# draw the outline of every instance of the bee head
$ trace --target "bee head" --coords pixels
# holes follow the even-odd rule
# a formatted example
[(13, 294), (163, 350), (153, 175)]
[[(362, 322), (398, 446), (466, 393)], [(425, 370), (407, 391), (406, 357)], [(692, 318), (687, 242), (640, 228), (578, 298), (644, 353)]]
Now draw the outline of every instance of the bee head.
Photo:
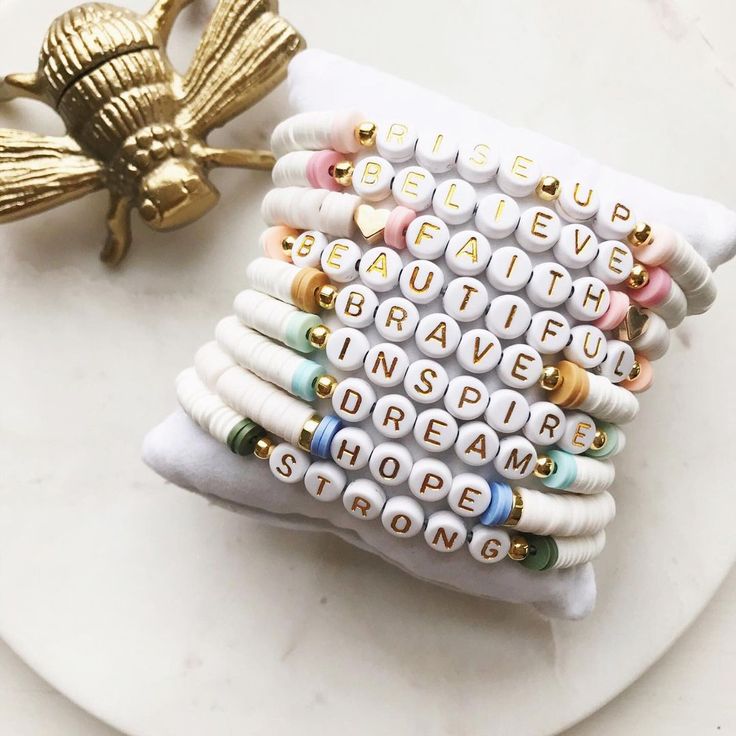
[(148, 173), (141, 181), (137, 206), (142, 217), (149, 226), (157, 230), (166, 230), (176, 228), (193, 222), (215, 206), (219, 198), (219, 193), (209, 181), (204, 171), (197, 163), (185, 159), (171, 158), (164, 161)]

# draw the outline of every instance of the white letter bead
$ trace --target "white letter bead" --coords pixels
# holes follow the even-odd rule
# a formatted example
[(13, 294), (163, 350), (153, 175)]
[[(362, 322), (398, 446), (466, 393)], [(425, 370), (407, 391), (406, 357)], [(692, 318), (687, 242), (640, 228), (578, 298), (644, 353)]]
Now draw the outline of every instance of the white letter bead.
[(423, 510), (419, 502), (409, 496), (395, 496), (388, 499), (381, 515), (381, 520), (384, 527), (390, 534), (399, 537), (412, 537), (423, 531), (425, 518)]
[(449, 492), (452, 481), (452, 475), (447, 465), (439, 460), (427, 457), (419, 460), (414, 464), (409, 477), (408, 483), (411, 493), (422, 501), (434, 502), (444, 499)]
[(360, 260), (359, 271), (362, 283), (378, 292), (386, 292), (397, 286), (402, 266), (401, 256), (392, 248), (382, 246), (373, 248), (365, 252)]
[(340, 239), (328, 243), (321, 254), (320, 263), (322, 271), (329, 276), (331, 280), (340, 283), (346, 283), (355, 279), (358, 274), (358, 263), (361, 259), (362, 252), (359, 246), (351, 240)]
[(449, 379), (446, 370), (437, 362), (425, 359), (421, 359), (411, 362), (404, 379), (404, 388), (407, 395), (413, 400), (426, 404), (433, 403), (443, 397), (449, 383)]
[(512, 433), (521, 430), (528, 421), (530, 414), (529, 404), (521, 393), (508, 389), (500, 389), (491, 393), (489, 404), (485, 413), (485, 418), (489, 425), (497, 431), (505, 433)]
[(386, 501), (385, 493), (378, 484), (368, 479), (358, 479), (350, 482), (343, 494), (343, 504), (345, 508), (351, 515), (363, 520), (371, 520), (380, 516)]
[(331, 502), (339, 498), (347, 483), (347, 478), (344, 471), (331, 462), (318, 461), (311, 465), (304, 477), (304, 485), (309, 494), (317, 500), (325, 502)]
[(438, 185), (433, 195), (432, 206), (435, 215), (451, 225), (459, 225), (468, 221), (473, 215), (477, 201), (475, 189), (467, 182), (461, 179), (447, 179)]
[(294, 264), (300, 267), (319, 267), (321, 255), (328, 243), (326, 236), (322, 233), (315, 230), (303, 232), (296, 237), (291, 252), (291, 259)]
[(330, 451), (332, 458), (338, 466), (346, 470), (358, 470), (364, 468), (368, 463), (371, 454), (374, 448), (374, 444), (368, 433), (363, 430), (353, 427), (346, 427), (337, 432), (332, 441)]
[(569, 360), (584, 368), (589, 369), (599, 365), (605, 359), (607, 348), (607, 342), (605, 336), (600, 329), (592, 325), (578, 325), (572, 328), (570, 341), (564, 350), (565, 357)]
[(510, 536), (506, 530), (499, 528), (491, 528), (478, 524), (472, 530), (472, 535), (469, 545), (469, 550), (473, 558), (478, 561), (485, 564), (492, 564), (500, 561), (506, 558), (510, 549)]
[(399, 443), (389, 442), (376, 445), (369, 461), (369, 469), (375, 480), (388, 486), (394, 486), (399, 485), (408, 479), (412, 466), (412, 458), (409, 450)]
[(409, 166), (400, 170), (396, 175), (392, 183), (392, 193), (397, 204), (418, 211), (425, 210), (430, 206), (435, 188), (435, 179), (427, 169), (416, 166)]
[(362, 159), (355, 164), (354, 172), (352, 178), (352, 186), (357, 195), (369, 202), (376, 202), (384, 199), (391, 193), (391, 183), (395, 174), (394, 169), (390, 162), (384, 158), (376, 156), (369, 156)]
[(411, 433), (417, 418), (417, 413), (412, 402), (404, 396), (399, 394), (388, 394), (378, 399), (371, 417), (374, 425), (380, 434), (390, 439), (399, 439)]
[(379, 132), (376, 139), (376, 147), (381, 156), (394, 163), (401, 163), (407, 161), (413, 157), (418, 134), (414, 128), (408, 124), (399, 122), (390, 122), (384, 125), (379, 126)]
[(499, 437), (492, 428), (483, 422), (476, 421), (463, 424), (460, 428), (455, 445), (455, 452), (459, 459), (470, 466), (481, 466), (492, 462), (498, 452), (500, 445)]
[(444, 399), (444, 404), (446, 408), (454, 417), (464, 420), (476, 419), (484, 413), (489, 401), (488, 389), (479, 379), (469, 376), (458, 376), (450, 380)]
[(476, 211), (475, 222), (476, 228), (487, 237), (496, 240), (506, 238), (514, 232), (519, 222), (520, 216), (520, 210), (518, 204), (511, 197), (498, 193), (494, 193), (481, 198)]
[(375, 325), (378, 332), (383, 338), (395, 342), (402, 342), (411, 338), (415, 333), (419, 320), (419, 314), (415, 304), (402, 297), (393, 297), (381, 302), (375, 316)]
[(370, 343), (363, 333), (353, 328), (345, 327), (337, 330), (330, 335), (326, 348), (326, 357), (332, 365), (344, 371), (353, 371), (363, 366), (365, 357), (370, 348)]
[(591, 275), (610, 285), (621, 283), (627, 279), (634, 265), (633, 257), (627, 245), (621, 242), (613, 240), (609, 240), (600, 243), (596, 257), (589, 265)]
[(435, 300), (440, 294), (445, 281), (444, 273), (438, 265), (429, 260), (413, 260), (403, 268), (400, 275), (399, 284), (402, 295), (414, 303), (419, 304), (426, 304)]
[(360, 422), (368, 417), (376, 401), (376, 394), (372, 387), (365, 381), (361, 379), (351, 377), (341, 381), (337, 386), (332, 398), (333, 411), (343, 420), (351, 422)]
[(458, 153), (459, 144), (453, 137), (441, 131), (427, 131), (419, 134), (415, 151), (415, 158), (419, 164), (434, 173), (442, 173), (448, 171), (454, 166)]
[(556, 405), (550, 402), (541, 401), (533, 403), (530, 407), (529, 419), (523, 429), (524, 436), (534, 444), (541, 446), (548, 446), (557, 443), (564, 433), (566, 426), (566, 418), (564, 412)]
[(280, 442), (273, 450), (269, 459), (269, 466), (272, 473), (277, 479), (285, 483), (292, 484), (300, 482), (304, 477), (310, 465), (311, 461), (308, 454), (290, 444), (285, 442)]
[(569, 314), (574, 318), (583, 321), (593, 321), (604, 315), (609, 308), (611, 299), (609, 289), (600, 279), (593, 277), (580, 277), (573, 282), (572, 293), (566, 305)]
[(501, 358), (502, 350), (499, 340), (494, 334), (484, 329), (479, 328), (467, 331), (461, 339), (456, 356), (459, 364), (463, 369), (472, 373), (484, 374), (489, 372), (497, 366)]
[(450, 238), (449, 229), (443, 221), (433, 215), (424, 215), (414, 219), (408, 226), (406, 234), (406, 245), (408, 250), (414, 257), (423, 259), (434, 260), (443, 255)]
[(424, 534), (425, 541), (434, 550), (445, 553), (453, 552), (459, 549), (464, 545), (467, 538), (467, 530), (464, 523), (454, 514), (448, 511), (437, 511), (428, 518)]
[(531, 323), (526, 335), (526, 343), (543, 355), (551, 355), (562, 351), (569, 341), (571, 332), (568, 320), (560, 313), (553, 311), (546, 310), (535, 313), (532, 317)]
[(375, 313), (378, 307), (378, 298), (372, 290), (361, 284), (342, 287), (338, 295), (335, 306), (335, 312), (338, 319), (346, 326), (358, 328), (364, 328), (373, 323)]
[(429, 409), (419, 413), (413, 431), (416, 442), (424, 449), (429, 452), (443, 452), (451, 448), (457, 438), (458, 426), (454, 418), (446, 411), (439, 409)]
[(625, 204), (615, 199), (601, 198), (600, 206), (595, 219), (594, 227), (599, 237), (606, 239), (621, 239), (631, 232), (635, 225), (637, 220), (635, 213)]
[(502, 438), (500, 445), (499, 452), (494, 462), (494, 466), (497, 472), (504, 477), (511, 480), (518, 480), (528, 476), (534, 471), (537, 460), (537, 454), (532, 444), (527, 439), (517, 436)]
[(497, 176), (497, 183), (501, 190), (509, 195), (517, 197), (525, 197), (534, 193), (536, 186), (542, 175), (540, 166), (532, 158), (522, 155), (502, 157)]
[(449, 241), (445, 254), (445, 261), (450, 270), (461, 276), (471, 276), (481, 274), (486, 268), (491, 258), (491, 246), (487, 239), (480, 233), (472, 230), (464, 230), (453, 235)]
[(440, 313), (432, 313), (422, 318), (419, 323), (415, 335), (416, 345), (425, 356), (436, 358), (443, 358), (453, 354), (458, 347), (461, 337), (461, 331), (456, 321), (447, 315)]
[(536, 206), (527, 209), (521, 216), (515, 235), (517, 242), (528, 251), (534, 253), (540, 253), (548, 250), (554, 246), (559, 239), (561, 231), (561, 222), (556, 213), (546, 207)]
[(600, 202), (597, 192), (591, 187), (582, 182), (570, 180), (562, 183), (560, 195), (556, 202), (557, 211), (565, 218), (574, 222), (584, 222), (594, 217), (598, 213)]
[(596, 433), (596, 425), (591, 417), (581, 412), (568, 412), (566, 415), (566, 424), (564, 433), (557, 443), (558, 447), (564, 451), (573, 454), (580, 454), (588, 450), (591, 446)]
[(369, 350), (365, 357), (364, 368), (366, 375), (373, 384), (383, 387), (390, 387), (398, 385), (403, 381), (409, 366), (409, 359), (404, 350), (400, 347), (391, 343), (378, 343)]
[(570, 297), (572, 289), (572, 279), (568, 271), (562, 266), (553, 262), (540, 263), (533, 268), (531, 278), (526, 288), (526, 292), (530, 300), (537, 306), (544, 308), (557, 307)]
[(512, 246), (507, 246), (495, 251), (486, 272), (490, 284), (499, 291), (508, 292), (516, 291), (527, 285), (532, 273), (532, 265), (529, 256), (519, 248)]
[(526, 332), (531, 322), (531, 311), (526, 301), (516, 295), (507, 294), (496, 297), (492, 300), (485, 318), (486, 327), (501, 339), (505, 340), (516, 339)]
[(491, 491), (488, 482), (478, 475), (471, 473), (463, 473), (456, 476), (453, 480), (447, 499), (448, 504), (452, 510), (462, 517), (475, 517), (480, 515), (489, 507), (491, 500)]
[(613, 383), (619, 383), (627, 379), (634, 365), (636, 359), (634, 351), (628, 343), (618, 340), (609, 340), (607, 344), (607, 350), (605, 359), (600, 363), (600, 374), (606, 377)]
[(598, 240), (593, 231), (584, 225), (576, 224), (572, 224), (562, 227), (558, 242), (554, 245), (553, 253), (558, 262), (567, 268), (576, 269), (589, 265), (596, 256), (598, 249)]
[(460, 277), (450, 281), (443, 297), (443, 306), (448, 314), (459, 321), (464, 322), (474, 321), (483, 315), (489, 303), (489, 299), (487, 290), (483, 283), (473, 277)]
[(499, 378), (508, 386), (514, 388), (528, 388), (535, 385), (541, 376), (544, 365), (539, 353), (528, 345), (522, 344), (513, 344), (505, 348), (497, 369)]
[(457, 171), (466, 180), (473, 183), (485, 183), (493, 179), (498, 171), (499, 163), (499, 157), (497, 151), (490, 144), (483, 142), (461, 144), (457, 160)]

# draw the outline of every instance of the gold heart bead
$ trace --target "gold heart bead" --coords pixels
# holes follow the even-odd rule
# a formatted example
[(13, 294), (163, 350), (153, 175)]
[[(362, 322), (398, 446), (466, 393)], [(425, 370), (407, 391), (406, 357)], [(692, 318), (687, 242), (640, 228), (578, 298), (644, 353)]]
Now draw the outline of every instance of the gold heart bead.
[(618, 328), (618, 338), (624, 341), (630, 342), (638, 338), (646, 331), (649, 321), (649, 315), (641, 310), (637, 307), (632, 305), (628, 309), (624, 319)]
[(383, 240), (384, 230), (390, 215), (390, 210), (382, 209), (378, 209), (366, 204), (361, 204), (356, 210), (354, 216), (354, 220), (362, 235), (370, 244), (374, 244)]

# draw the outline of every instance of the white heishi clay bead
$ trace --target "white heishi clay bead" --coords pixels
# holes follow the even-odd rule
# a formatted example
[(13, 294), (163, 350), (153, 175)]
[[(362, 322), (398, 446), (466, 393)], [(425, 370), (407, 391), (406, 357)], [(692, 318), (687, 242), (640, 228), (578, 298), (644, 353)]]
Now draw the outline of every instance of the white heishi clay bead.
[(447, 499), (448, 505), (454, 512), (463, 517), (475, 517), (480, 515), (489, 507), (491, 500), (491, 491), (488, 482), (480, 476), (473, 473), (463, 473), (458, 475), (453, 479)]
[(313, 154), (311, 151), (292, 151), (277, 159), (272, 170), (272, 181), (276, 187), (283, 187), (292, 186), (307, 187), (311, 186), (307, 173), (308, 164)]
[(496, 297), (492, 300), (488, 311), (485, 317), (485, 323), (487, 328), (501, 339), (506, 340), (516, 339), (526, 332), (531, 322), (531, 311), (526, 301), (516, 295), (507, 294)]
[(592, 187), (576, 180), (567, 180), (562, 182), (560, 194), (555, 203), (558, 211), (563, 217), (574, 222), (584, 222), (596, 216), (600, 206), (600, 199), (596, 190)]
[(415, 333), (415, 340), (420, 352), (429, 357), (436, 358), (443, 358), (453, 354), (458, 347), (462, 334), (459, 326), (456, 321), (447, 315), (440, 313), (434, 313), (425, 316), (420, 320)]
[(553, 262), (540, 263), (533, 268), (531, 278), (526, 288), (526, 292), (530, 300), (537, 306), (544, 308), (557, 307), (570, 297), (572, 289), (572, 279), (568, 271), (562, 266)]
[(441, 173), (446, 172), (453, 168), (458, 154), (459, 145), (456, 139), (443, 131), (434, 130), (421, 132), (417, 140), (415, 151), (415, 158), (419, 164), (434, 173)]
[(499, 450), (500, 442), (497, 433), (485, 423), (476, 421), (463, 424), (460, 428), (455, 444), (455, 453), (460, 460), (471, 466), (482, 466), (492, 462)]
[(360, 422), (368, 417), (376, 401), (376, 394), (372, 387), (365, 381), (361, 379), (350, 377), (339, 382), (332, 397), (333, 410), (342, 419), (349, 422)]
[(532, 263), (527, 254), (520, 249), (513, 246), (506, 246), (495, 252), (487, 269), (486, 274), (490, 284), (499, 291), (508, 292), (517, 291), (527, 285), (532, 273)]
[(517, 436), (502, 438), (500, 445), (499, 452), (494, 461), (494, 466), (497, 472), (504, 477), (511, 480), (518, 480), (528, 476), (534, 471), (537, 460), (537, 454), (532, 444), (524, 438)]
[(673, 280), (670, 285), (670, 289), (666, 298), (656, 306), (650, 307), (651, 311), (663, 318), (669, 328), (672, 329), (680, 325), (687, 315), (688, 305), (687, 299), (684, 293), (678, 284)]
[(541, 376), (544, 365), (539, 353), (528, 345), (522, 344), (513, 344), (505, 348), (500, 362), (497, 369), (498, 375), (502, 382), (512, 388), (524, 389), (535, 385)]
[(519, 223), (515, 232), (515, 237), (518, 243), (526, 250), (533, 253), (540, 253), (548, 250), (554, 246), (559, 239), (562, 227), (558, 215), (547, 207), (535, 206), (528, 209), (521, 215)]
[(291, 252), (291, 259), (294, 264), (300, 267), (318, 267), (320, 263), (321, 254), (328, 244), (328, 240), (324, 234), (315, 230), (303, 232), (296, 237)]
[(464, 179), (473, 183), (485, 183), (491, 181), (496, 175), (499, 165), (499, 155), (495, 148), (484, 142), (468, 142), (460, 145), (456, 164), (459, 175)]
[(570, 341), (564, 350), (564, 354), (567, 359), (586, 369), (591, 369), (601, 364), (605, 358), (607, 351), (607, 341), (602, 331), (593, 325), (577, 325), (572, 328)]
[(374, 444), (369, 434), (363, 430), (353, 427), (345, 427), (338, 432), (333, 439), (330, 448), (330, 453), (335, 463), (340, 467), (346, 470), (358, 470), (364, 468), (367, 464), (374, 447)]
[(409, 450), (399, 443), (388, 442), (376, 445), (369, 461), (369, 468), (371, 473), (376, 481), (388, 486), (394, 486), (399, 485), (408, 479), (412, 466), (413, 460)]
[(451, 225), (459, 225), (465, 223), (473, 216), (477, 202), (477, 195), (471, 184), (461, 179), (447, 179), (438, 185), (433, 195), (432, 206), (435, 215)]
[(347, 192), (331, 191), (323, 200), (319, 210), (318, 223), (317, 229), (337, 236), (350, 237), (355, 229), (354, 215), (362, 200), (356, 195)]
[(567, 493), (551, 493), (522, 488), (516, 488), (523, 501), (523, 517), (516, 526), (516, 530), (545, 535), (558, 534), (571, 537), (576, 535), (592, 533), (604, 528), (615, 516), (615, 503), (613, 497), (607, 491), (586, 495), (574, 495)]
[(402, 342), (411, 338), (415, 333), (419, 320), (419, 314), (415, 304), (402, 297), (392, 297), (381, 303), (375, 315), (375, 325), (378, 332), (383, 338), (395, 342)]
[(278, 480), (288, 484), (295, 484), (302, 481), (311, 464), (310, 455), (288, 443), (282, 442), (277, 445), (273, 450), (269, 458), (269, 466), (272, 473)]
[(381, 435), (390, 439), (399, 439), (408, 435), (412, 430), (416, 421), (417, 413), (412, 402), (404, 396), (399, 394), (387, 394), (378, 399), (371, 417), (375, 427)]
[(532, 158), (522, 155), (511, 155), (502, 157), (497, 175), (497, 182), (500, 189), (507, 194), (516, 197), (525, 197), (533, 194), (542, 175), (540, 166)]
[(627, 245), (621, 242), (613, 240), (609, 240), (600, 243), (596, 257), (589, 265), (590, 274), (609, 285), (613, 285), (621, 283), (627, 279), (634, 265), (633, 257)]
[(586, 276), (574, 280), (572, 286), (572, 293), (566, 304), (566, 308), (572, 317), (581, 321), (593, 321), (604, 315), (610, 306), (610, 291), (603, 281), (597, 278)]
[(619, 200), (601, 197), (599, 209), (595, 218), (593, 227), (600, 238), (607, 239), (621, 240), (632, 231), (637, 221), (634, 211), (626, 204)]
[(439, 501), (445, 498), (449, 492), (452, 481), (452, 473), (446, 464), (436, 459), (427, 457), (417, 461), (412, 468), (408, 481), (409, 488), (413, 495), (422, 501), (431, 502)]
[(443, 452), (451, 448), (457, 438), (458, 426), (454, 418), (447, 412), (441, 409), (433, 408), (419, 413), (413, 431), (413, 435), (419, 446), (428, 452)]
[(395, 496), (388, 499), (381, 514), (381, 522), (385, 529), (394, 536), (410, 538), (423, 531), (425, 519), (423, 510), (419, 502), (409, 496)]
[(445, 261), (448, 267), (456, 274), (460, 276), (471, 276), (481, 274), (486, 268), (491, 258), (491, 246), (487, 239), (480, 233), (472, 230), (462, 230), (451, 237), (445, 252)]
[(611, 383), (606, 377), (597, 375), (593, 373), (588, 374), (589, 389), (587, 397), (580, 404), (579, 409), (600, 420), (611, 422), (615, 424), (623, 424), (633, 420), (637, 415), (639, 408), (639, 403), (636, 395), (624, 388)]
[(526, 399), (521, 393), (508, 389), (500, 389), (491, 393), (489, 404), (485, 413), (485, 418), (489, 425), (499, 432), (506, 433), (512, 433), (521, 430), (528, 421), (530, 414), (530, 408)]
[(438, 298), (444, 285), (445, 278), (443, 270), (436, 264), (429, 260), (413, 260), (402, 269), (399, 280), (399, 286), (403, 296), (416, 304), (427, 304)]
[(520, 209), (515, 200), (510, 197), (500, 193), (494, 193), (481, 198), (478, 203), (475, 218), (475, 226), (483, 235), (495, 240), (506, 238), (514, 232), (519, 222), (520, 216)]
[(529, 418), (523, 429), (524, 436), (535, 445), (542, 446), (548, 446), (557, 443), (565, 432), (566, 424), (566, 418), (564, 412), (557, 406), (551, 402), (542, 401), (531, 404)]
[(362, 328), (372, 325), (379, 301), (376, 294), (369, 288), (361, 284), (342, 287), (337, 297), (335, 307), (335, 313), (340, 322), (349, 327)]
[(316, 499), (323, 502), (331, 502), (340, 497), (347, 483), (347, 478), (344, 471), (331, 462), (318, 461), (311, 465), (304, 477), (304, 485), (309, 494)]
[(409, 225), (405, 236), (407, 249), (414, 257), (429, 260), (434, 260), (444, 255), (450, 236), (448, 226), (440, 219), (432, 215), (423, 215), (414, 219)]
[(594, 420), (586, 414), (576, 411), (571, 411), (566, 413), (565, 431), (563, 433), (557, 444), (560, 449), (571, 454), (580, 454), (590, 449), (597, 430)]
[(464, 420), (475, 419), (483, 415), (489, 401), (489, 392), (485, 385), (478, 379), (471, 376), (457, 376), (450, 381), (444, 399), (444, 404), (447, 409), (454, 417)]
[(434, 403), (443, 397), (450, 381), (446, 371), (439, 363), (431, 360), (421, 359), (411, 363), (403, 382), (405, 392), (410, 398), (424, 404)]
[(636, 358), (633, 350), (628, 343), (618, 340), (609, 340), (607, 346), (607, 351), (606, 358), (600, 363), (600, 373), (606, 377), (613, 383), (619, 383), (627, 379), (634, 365)]
[(568, 319), (558, 312), (546, 310), (535, 313), (532, 317), (531, 323), (526, 335), (526, 343), (543, 355), (551, 355), (562, 351), (569, 341), (571, 330)]
[(453, 552), (461, 548), (465, 544), (467, 537), (467, 529), (461, 519), (449, 511), (437, 511), (428, 518), (424, 534), (425, 541), (433, 549), (439, 552), (446, 553)]
[(553, 254), (559, 263), (567, 268), (574, 269), (583, 268), (590, 264), (596, 256), (598, 251), (598, 240), (594, 232), (585, 225), (575, 224), (570, 224), (562, 227), (559, 239), (553, 249)]
[(342, 496), (344, 508), (353, 516), (366, 521), (376, 519), (381, 513), (386, 502), (386, 495), (379, 485), (369, 479), (361, 478), (349, 483)]
[(417, 166), (409, 166), (398, 171), (392, 183), (392, 193), (397, 204), (418, 211), (425, 210), (430, 206), (436, 185), (435, 179), (427, 169)]
[(475, 560), (484, 564), (493, 564), (506, 558), (510, 549), (511, 542), (509, 533), (505, 530), (500, 528), (490, 528), (480, 524), (473, 527), (470, 541), (468, 545), (470, 553)]
[(384, 124), (380, 124), (376, 141), (376, 147), (381, 156), (394, 163), (406, 162), (413, 157), (418, 133), (416, 129), (410, 124), (395, 121), (391, 121)]
[(447, 313), (458, 321), (465, 322), (474, 321), (483, 315), (489, 303), (488, 291), (482, 282), (472, 277), (460, 277), (450, 281), (443, 297), (443, 305)]
[(362, 252), (359, 246), (351, 240), (339, 239), (329, 243), (321, 253), (320, 262), (321, 269), (333, 281), (337, 283), (347, 283), (353, 281), (358, 275), (358, 265), (362, 256)]
[(378, 156), (367, 156), (355, 164), (352, 180), (352, 186), (356, 194), (366, 201), (377, 202), (386, 198), (391, 193), (391, 183), (395, 174), (394, 168), (389, 161)]
[(650, 360), (657, 360), (664, 356), (669, 348), (670, 340), (670, 331), (663, 319), (654, 313), (648, 312), (648, 322), (645, 330), (643, 334), (631, 342), (631, 345), (634, 349), (636, 353), (641, 355)]
[(367, 286), (377, 292), (385, 292), (394, 288), (398, 283), (402, 265), (401, 257), (395, 249), (384, 246), (368, 249), (360, 260), (359, 271), (361, 281)]
[(345, 327), (337, 330), (330, 335), (326, 348), (326, 356), (332, 365), (344, 371), (350, 372), (362, 367), (366, 355), (370, 348), (370, 344), (364, 333), (352, 328)]
[(606, 537), (605, 531), (602, 530), (593, 536), (555, 539), (558, 551), (557, 559), (550, 569), (561, 569), (573, 567), (586, 563), (596, 558), (602, 551), (605, 545)]
[(405, 351), (397, 345), (390, 343), (378, 343), (369, 350), (365, 357), (364, 368), (367, 378), (374, 384), (381, 387), (390, 387), (398, 385), (403, 381), (409, 366), (409, 359)]
[(457, 361), (463, 369), (472, 373), (484, 374), (489, 372), (497, 366), (501, 358), (502, 350), (499, 339), (492, 333), (484, 329), (478, 328), (464, 333), (457, 350)]

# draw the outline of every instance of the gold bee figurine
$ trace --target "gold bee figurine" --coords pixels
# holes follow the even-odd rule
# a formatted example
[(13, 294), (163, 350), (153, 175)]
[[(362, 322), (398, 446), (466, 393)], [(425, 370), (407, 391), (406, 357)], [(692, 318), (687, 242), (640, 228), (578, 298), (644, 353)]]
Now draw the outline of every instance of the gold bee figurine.
[(130, 213), (135, 206), (145, 222), (155, 230), (173, 229), (195, 221), (215, 205), (220, 195), (208, 178), (208, 169), (219, 166), (241, 167), (269, 170), (274, 162), (269, 151), (217, 149), (206, 145), (206, 135), (255, 103), (284, 78), (288, 61), (303, 45), (303, 38), (277, 12), (276, 0), (219, 0), (188, 71), (182, 78), (173, 70), (165, 49), (175, 18), (193, 0), (157, 0), (148, 14), (140, 15), (127, 9), (103, 3), (90, 3), (74, 8), (54, 21), (45, 36), (36, 73), (7, 75), (0, 84), (0, 102), (22, 96), (42, 101), (56, 110), (66, 125), (68, 136), (51, 137), (18, 130), (0, 129), (0, 223), (36, 214), (104, 187), (109, 189), (108, 236), (100, 257), (108, 264), (118, 264), (131, 244)]

